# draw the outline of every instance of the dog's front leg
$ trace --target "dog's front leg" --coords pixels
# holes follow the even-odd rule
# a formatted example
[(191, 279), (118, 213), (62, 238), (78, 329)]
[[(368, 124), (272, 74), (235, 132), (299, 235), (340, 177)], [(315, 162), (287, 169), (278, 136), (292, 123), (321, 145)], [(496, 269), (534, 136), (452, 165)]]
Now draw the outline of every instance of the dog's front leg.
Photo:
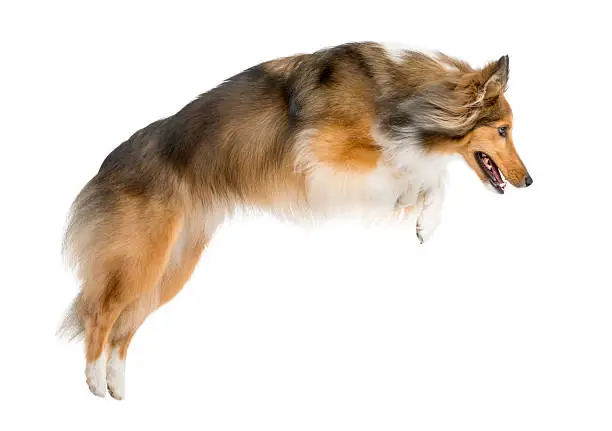
[(420, 212), (417, 219), (416, 230), (416, 234), (421, 244), (429, 239), (439, 224), (441, 219), (441, 213), (444, 196), (444, 190), (443, 183), (441, 180), (439, 183), (433, 186), (425, 188), (421, 191), (419, 195), (417, 208), (419, 208)]
[(412, 187), (410, 186), (400, 195), (396, 202), (396, 212), (399, 216), (400, 220), (403, 220), (407, 214), (414, 210), (419, 202), (419, 187)]

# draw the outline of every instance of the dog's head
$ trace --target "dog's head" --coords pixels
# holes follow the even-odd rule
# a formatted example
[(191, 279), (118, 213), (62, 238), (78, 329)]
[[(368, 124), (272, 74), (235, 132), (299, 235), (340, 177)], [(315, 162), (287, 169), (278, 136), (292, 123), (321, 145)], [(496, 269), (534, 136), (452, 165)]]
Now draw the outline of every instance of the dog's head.
[(504, 95), (507, 84), (509, 72), (509, 61), (508, 56), (504, 56), (494, 63), (486, 67), (476, 76), (481, 84), (482, 108), (476, 125), (465, 137), (459, 152), (484, 183), (489, 185), (499, 193), (504, 193), (505, 184), (504, 177), (515, 187), (528, 187), (533, 181), (517, 152), (514, 145), (512, 131), (513, 123), (512, 110)]
[(483, 182), (499, 193), (504, 193), (505, 177), (514, 187), (526, 187), (534, 183), (514, 146), (512, 110), (505, 96), (509, 74), (509, 56), (504, 56), (480, 70), (474, 70), (462, 63), (458, 63), (465, 68), (450, 78), (429, 88), (421, 94), (420, 118), (421, 124), (430, 129), (426, 143), (431, 151), (460, 154)]

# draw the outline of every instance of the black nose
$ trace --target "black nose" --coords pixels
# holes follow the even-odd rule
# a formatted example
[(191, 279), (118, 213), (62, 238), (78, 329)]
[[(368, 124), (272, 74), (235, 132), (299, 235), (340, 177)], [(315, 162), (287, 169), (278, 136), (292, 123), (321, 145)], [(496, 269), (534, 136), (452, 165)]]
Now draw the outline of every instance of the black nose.
[(529, 174), (527, 174), (525, 178), (525, 187), (529, 187), (533, 182), (533, 180)]

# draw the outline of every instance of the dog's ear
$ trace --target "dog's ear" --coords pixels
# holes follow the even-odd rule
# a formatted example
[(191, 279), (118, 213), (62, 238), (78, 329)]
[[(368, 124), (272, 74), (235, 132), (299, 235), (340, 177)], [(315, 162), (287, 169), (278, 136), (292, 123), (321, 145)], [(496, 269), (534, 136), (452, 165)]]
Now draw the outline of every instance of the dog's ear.
[(506, 54), (498, 60), (487, 65), (482, 69), (467, 73), (462, 77), (460, 82), (455, 91), (463, 92), (467, 97), (471, 106), (477, 107), (492, 101), (505, 92), (507, 85), (509, 74), (509, 58)]
[(493, 62), (483, 68), (481, 73), (483, 85), (482, 90), (485, 99), (496, 97), (504, 93), (506, 89), (509, 76), (509, 59), (508, 54), (500, 58), (497, 62)]

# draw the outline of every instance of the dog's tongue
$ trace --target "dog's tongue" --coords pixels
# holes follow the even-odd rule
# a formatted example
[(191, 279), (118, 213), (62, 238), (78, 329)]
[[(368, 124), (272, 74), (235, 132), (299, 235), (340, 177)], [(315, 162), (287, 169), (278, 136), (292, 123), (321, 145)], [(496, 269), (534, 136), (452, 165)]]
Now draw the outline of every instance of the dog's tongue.
[(503, 182), (499, 169), (495, 166), (494, 165), (492, 170), (493, 176), (494, 176), (498, 183), (499, 184), (503, 184)]

